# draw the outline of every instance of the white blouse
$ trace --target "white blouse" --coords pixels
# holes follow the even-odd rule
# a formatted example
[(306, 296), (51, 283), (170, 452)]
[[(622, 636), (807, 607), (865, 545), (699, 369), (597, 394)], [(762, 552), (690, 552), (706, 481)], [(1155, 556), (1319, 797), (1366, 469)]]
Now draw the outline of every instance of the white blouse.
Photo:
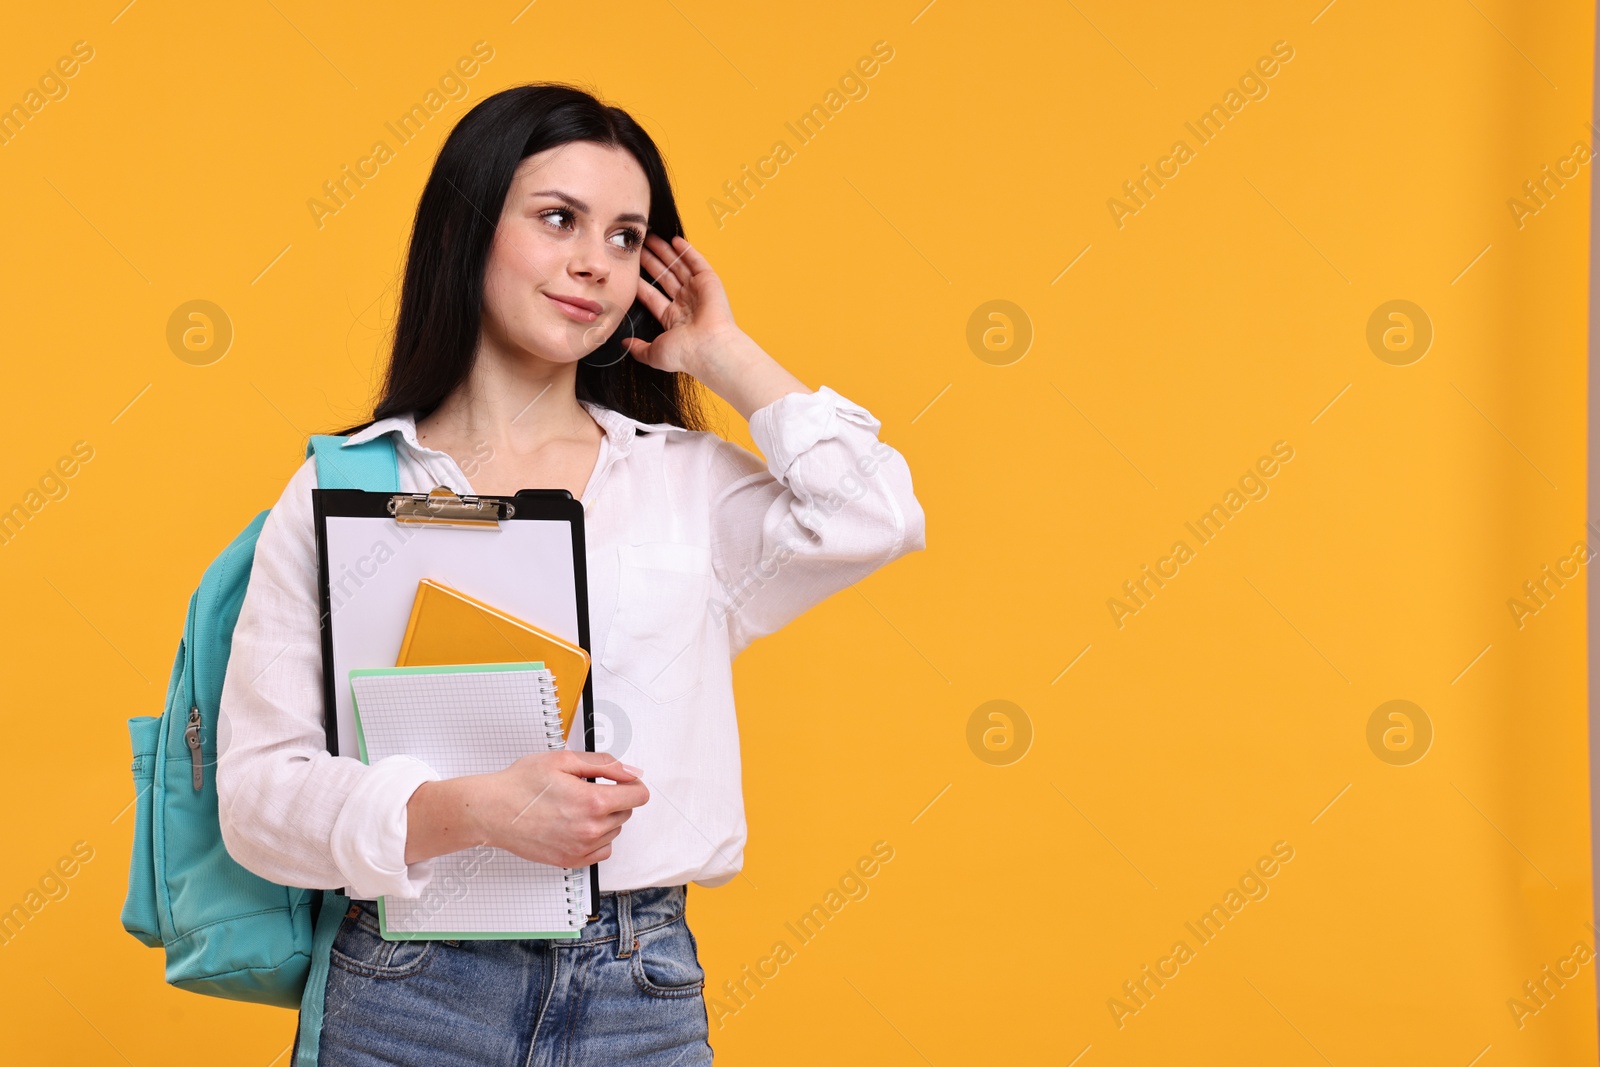
[[(597, 404), (582, 402), (605, 432), (594, 471), (580, 498), (584, 506), (597, 745), (642, 770), (651, 799), (633, 811), (599, 869), (603, 892), (682, 884), (721, 885), (741, 870), (746, 836), (731, 663), (745, 647), (901, 555), (925, 548), (924, 518), (904, 457), (876, 437), (881, 424), (863, 408), (823, 385), (814, 393), (788, 393), (751, 414), (750, 433), (767, 462), (716, 435), (664, 424), (645, 424)], [(315, 461), (308, 458), (291, 479), (260, 531), (248, 588), (236, 626), (219, 709), (217, 786), (221, 829), (226, 849), (244, 868), (279, 884), (310, 888), (348, 888), (354, 897), (419, 896), (441, 857), (406, 865), (407, 801), (421, 783), (441, 777), (419, 759), (395, 755), (370, 765), (325, 750), (316, 548), (310, 490), (316, 485)], [(462, 495), (473, 489), (450, 454), (418, 445), (412, 415), (382, 419), (349, 438), (347, 445), (394, 433), (401, 492), (425, 492), (441, 484)]]

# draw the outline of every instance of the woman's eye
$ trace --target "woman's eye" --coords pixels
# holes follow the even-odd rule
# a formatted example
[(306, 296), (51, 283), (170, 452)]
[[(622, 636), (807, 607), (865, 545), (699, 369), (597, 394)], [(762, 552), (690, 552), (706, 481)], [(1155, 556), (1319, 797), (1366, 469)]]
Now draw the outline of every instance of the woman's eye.
[(639, 248), (643, 240), (643, 235), (642, 231), (630, 228), (615, 236), (625, 239), (622, 248), (626, 251), (631, 252)]
[(543, 219), (548, 219), (553, 216), (563, 216), (575, 222), (577, 217), (571, 210), (564, 208), (555, 208), (539, 213), (539, 217)]

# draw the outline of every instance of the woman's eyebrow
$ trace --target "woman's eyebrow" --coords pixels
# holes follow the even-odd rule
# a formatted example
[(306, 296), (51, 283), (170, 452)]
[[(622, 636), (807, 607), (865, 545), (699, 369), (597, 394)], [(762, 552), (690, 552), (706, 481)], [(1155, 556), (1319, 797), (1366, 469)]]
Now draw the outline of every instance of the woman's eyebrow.
[[(559, 190), (539, 190), (528, 193), (531, 196), (548, 196), (562, 201), (581, 213), (586, 214), (592, 214), (590, 207), (579, 199)], [(616, 221), (636, 222), (641, 224), (648, 225), (648, 220), (645, 216), (635, 213), (623, 213), (616, 216)]]

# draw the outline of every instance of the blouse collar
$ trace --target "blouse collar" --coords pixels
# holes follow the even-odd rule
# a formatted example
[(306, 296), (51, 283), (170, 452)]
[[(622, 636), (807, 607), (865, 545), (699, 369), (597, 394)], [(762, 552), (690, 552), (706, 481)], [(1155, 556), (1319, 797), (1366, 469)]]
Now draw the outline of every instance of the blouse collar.
[[(644, 423), (615, 410), (590, 401), (579, 400), (604, 431), (609, 443), (617, 454), (624, 455), (629, 452), (636, 434), (656, 432), (689, 432), (685, 428), (666, 422)], [(415, 412), (408, 412), (376, 421), (346, 439), (340, 447), (348, 447), (374, 439), (386, 433), (398, 432), (406, 443), (417, 452), (443, 454), (437, 450), (421, 446), (417, 438)]]

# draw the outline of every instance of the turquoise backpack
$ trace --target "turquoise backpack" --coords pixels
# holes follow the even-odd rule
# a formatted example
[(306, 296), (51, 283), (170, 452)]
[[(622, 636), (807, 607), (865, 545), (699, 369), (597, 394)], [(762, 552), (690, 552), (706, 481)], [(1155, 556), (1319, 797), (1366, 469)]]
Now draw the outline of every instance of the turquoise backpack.
[[(227, 852), (220, 831), (215, 780), (218, 709), (235, 626), (247, 588), (257, 539), (269, 511), (261, 511), (210, 564), (189, 601), (185, 626), (170, 677), (163, 715), (129, 718), (136, 796), (129, 887), (121, 918), (124, 928), (145, 945), (165, 948), (167, 983), (209, 996), (301, 1009), (319, 1031), (330, 943), (349, 901), (341, 892), (275, 885), (243, 868)], [(318, 487), (398, 492), (397, 457), (388, 434), (345, 449), (344, 436), (315, 435), (308, 444), (307, 456), (316, 455)]]

